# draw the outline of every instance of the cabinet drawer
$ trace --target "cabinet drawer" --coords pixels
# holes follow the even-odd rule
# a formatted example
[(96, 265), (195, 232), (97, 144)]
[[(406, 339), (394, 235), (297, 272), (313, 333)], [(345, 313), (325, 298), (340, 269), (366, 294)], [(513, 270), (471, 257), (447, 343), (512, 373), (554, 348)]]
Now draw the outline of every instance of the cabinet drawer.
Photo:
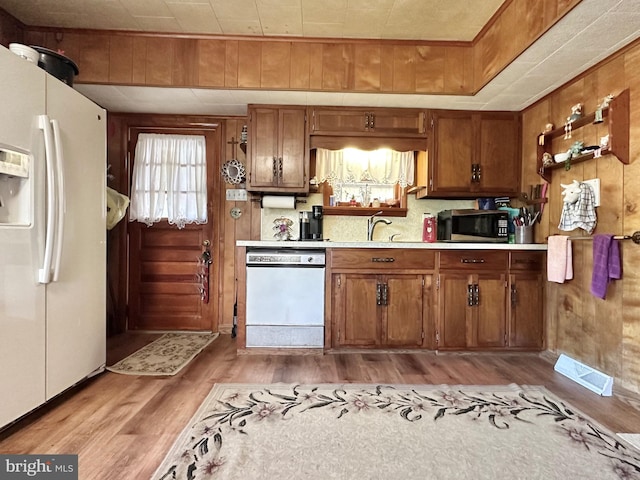
[(458, 251), (441, 251), (439, 264), (441, 269), (487, 270), (506, 270), (508, 265), (508, 252), (504, 251), (460, 250)]
[(352, 269), (383, 270), (383, 271), (400, 269), (429, 270), (434, 269), (435, 265), (435, 251), (431, 250), (412, 249), (331, 249), (331, 265), (332, 269)]
[(543, 271), (545, 259), (545, 254), (541, 252), (511, 251), (510, 254), (510, 270), (525, 271), (533, 271), (538, 272)]

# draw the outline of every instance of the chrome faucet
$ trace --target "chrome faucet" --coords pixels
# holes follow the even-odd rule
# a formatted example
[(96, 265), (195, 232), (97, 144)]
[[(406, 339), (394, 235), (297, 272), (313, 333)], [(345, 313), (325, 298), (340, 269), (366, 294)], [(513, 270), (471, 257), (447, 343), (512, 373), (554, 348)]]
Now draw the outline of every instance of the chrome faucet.
[(375, 213), (368, 218), (367, 225), (368, 229), (367, 238), (368, 242), (373, 240), (373, 235), (375, 227), (378, 223), (384, 223), (389, 226), (392, 222), (389, 220), (383, 218), (379, 218), (374, 220), (374, 217), (383, 213), (384, 212), (380, 211)]

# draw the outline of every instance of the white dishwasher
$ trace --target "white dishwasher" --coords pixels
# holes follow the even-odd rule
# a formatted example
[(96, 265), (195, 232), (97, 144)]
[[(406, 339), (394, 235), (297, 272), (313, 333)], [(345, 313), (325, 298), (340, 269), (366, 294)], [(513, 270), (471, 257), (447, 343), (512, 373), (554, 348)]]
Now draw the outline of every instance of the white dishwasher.
[(246, 347), (313, 348), (323, 348), (324, 342), (325, 250), (290, 249), (258, 250), (247, 250), (246, 259)]

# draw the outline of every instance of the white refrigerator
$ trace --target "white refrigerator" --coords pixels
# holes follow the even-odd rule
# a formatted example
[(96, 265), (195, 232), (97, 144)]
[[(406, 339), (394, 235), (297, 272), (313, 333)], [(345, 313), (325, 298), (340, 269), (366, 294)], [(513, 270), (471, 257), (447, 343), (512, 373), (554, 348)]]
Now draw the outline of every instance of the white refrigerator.
[(0, 123), (0, 399), (0, 429), (84, 379), (104, 369), (106, 348), (106, 112), (81, 94), (41, 69), (0, 46), (0, 71), (4, 72), (0, 87), (0, 104), (3, 108)]

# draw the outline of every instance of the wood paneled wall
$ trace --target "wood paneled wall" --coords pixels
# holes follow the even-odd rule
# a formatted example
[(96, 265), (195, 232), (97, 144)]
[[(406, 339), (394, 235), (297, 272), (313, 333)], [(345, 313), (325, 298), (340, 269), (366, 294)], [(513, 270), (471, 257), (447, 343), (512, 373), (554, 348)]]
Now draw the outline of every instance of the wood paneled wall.
[[(542, 222), (536, 232), (537, 241), (544, 242), (546, 237), (553, 234), (582, 235), (582, 230), (567, 233), (558, 229), (562, 204), (560, 184), (596, 178), (601, 179), (601, 206), (597, 208), (598, 221), (595, 233), (630, 234), (640, 229), (640, 41), (632, 45), (551, 94), (523, 113), (523, 187), (543, 181), (536, 175), (536, 139), (546, 123), (551, 122), (557, 126), (562, 125), (571, 112), (571, 106), (579, 102), (583, 103), (585, 113), (591, 113), (606, 95), (619, 93), (630, 87), (631, 104), (630, 165), (623, 165), (612, 154), (572, 166), (570, 170), (554, 169)], [(623, 264), (623, 279), (610, 283), (605, 300), (598, 299), (590, 293), (593, 266), (591, 241), (573, 241), (574, 279), (563, 284), (547, 283), (547, 296), (548, 346), (550, 350), (566, 353), (581, 361), (617, 378), (625, 386), (640, 391), (640, 250), (639, 246), (630, 241), (621, 241)], [(601, 136), (607, 133), (604, 124), (585, 127), (573, 133), (571, 140), (554, 142), (554, 151), (566, 150), (571, 143), (581, 139), (586, 145), (598, 144)]]
[(23, 43), (24, 33), (24, 25), (16, 19), (0, 8), (0, 44), (5, 45), (8, 49), (9, 43)]
[(278, 38), (193, 36), (174, 37), (158, 34), (55, 29), (29, 27), (25, 35), (25, 42), (63, 51), (78, 64), (80, 72), (75, 81), (81, 83), (241, 89), (266, 89), (433, 94), (472, 94), (481, 88), (581, 0), (507, 0), (473, 42), (419, 42), (409, 41)]
[(505, 2), (492, 21), (488, 23), (478, 36), (473, 49), (474, 57), (474, 91), (478, 91), (505, 67), (510, 63), (556, 22), (582, 0), (514, 0)]
[[(219, 330), (224, 333), (230, 332), (233, 325), (234, 304), (236, 300), (236, 289), (237, 289), (235, 268), (239, 263), (236, 258), (236, 239), (260, 239), (261, 211), (259, 202), (251, 201), (251, 197), (246, 201), (226, 201), (226, 189), (244, 188), (244, 184), (232, 185), (223, 183), (218, 196), (218, 210), (220, 217), (220, 224), (222, 229), (219, 242), (220, 256), (219, 298), (220, 306)], [(242, 129), (246, 122), (244, 118), (239, 119), (226, 119), (224, 154), (222, 162), (233, 159), (237, 159), (247, 166), (245, 153), (237, 145), (233, 147), (233, 141), (239, 141)], [(235, 207), (240, 208), (241, 212), (240, 218), (234, 219), (229, 212)]]

